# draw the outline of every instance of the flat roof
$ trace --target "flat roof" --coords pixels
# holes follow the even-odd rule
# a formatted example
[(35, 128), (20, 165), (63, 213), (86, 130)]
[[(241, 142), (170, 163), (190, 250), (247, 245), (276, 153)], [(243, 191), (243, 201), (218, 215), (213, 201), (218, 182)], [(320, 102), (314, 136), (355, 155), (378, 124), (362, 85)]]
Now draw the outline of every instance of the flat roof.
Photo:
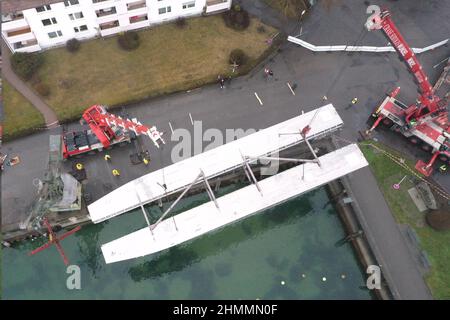
[[(322, 107), (246, 136), (192, 157), (178, 162), (156, 171), (152, 172), (125, 184), (89, 205), (88, 210), (91, 219), (95, 224), (139, 207), (141, 203), (145, 204), (159, 199), (167, 195), (180, 191), (194, 181), (201, 169), (208, 180), (242, 166), (243, 156), (256, 157), (265, 156), (303, 142), (303, 137), (299, 134), (280, 135), (280, 133), (296, 133), (303, 129), (306, 125), (311, 124), (311, 130), (308, 136), (309, 140), (324, 135), (341, 127), (344, 123), (331, 103)], [(165, 183), (167, 187), (165, 191), (162, 186)]]
[(56, 3), (63, 2), (63, 0), (1, 0), (1, 10), (2, 14), (15, 12), (20, 11), (27, 9), (34, 8), (44, 5)]
[(164, 220), (151, 231), (148, 227), (144, 228), (113, 241), (102, 245), (101, 249), (106, 263), (111, 263), (141, 257), (161, 251), (185, 242), (279, 204), (355, 171), (368, 165), (364, 156), (355, 143), (319, 157), (321, 166), (314, 163), (306, 163), (292, 168), (258, 182), (261, 192), (259, 192), (255, 185), (250, 185), (221, 197), (217, 199), (218, 209), (212, 201), (208, 202)]

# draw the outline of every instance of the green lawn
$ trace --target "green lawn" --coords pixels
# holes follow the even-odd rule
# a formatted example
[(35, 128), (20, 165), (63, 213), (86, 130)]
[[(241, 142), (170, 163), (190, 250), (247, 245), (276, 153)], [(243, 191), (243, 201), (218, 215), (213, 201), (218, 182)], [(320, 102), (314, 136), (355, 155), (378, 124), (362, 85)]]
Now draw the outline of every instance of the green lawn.
[(255, 19), (251, 20), (250, 26), (247, 30), (239, 32), (226, 27), (220, 15), (188, 19), (186, 29), (178, 29), (173, 22), (138, 32), (141, 40), (140, 47), (134, 51), (124, 51), (118, 47), (117, 37), (87, 41), (82, 43), (79, 51), (74, 54), (69, 53), (64, 47), (44, 52), (44, 64), (37, 76), (52, 89), (49, 97), (44, 98), (50, 107), (55, 110), (60, 120), (77, 119), (82, 111), (91, 105), (96, 103), (114, 106), (173, 92), (195, 88), (216, 80), (218, 75), (232, 72), (227, 58), (232, 49), (241, 48), (251, 59), (246, 69), (256, 64), (263, 53), (268, 53), (269, 46), (264, 41), (277, 32), (274, 28), (264, 25), (265, 32), (258, 32), (257, 27), (263, 24)]
[(35, 109), (33, 105), (13, 87), (7, 81), (3, 79), (3, 95), (4, 103), (3, 139), (6, 141), (35, 131), (35, 128), (40, 128), (45, 127), (45, 122), (41, 113)]
[[(365, 142), (360, 145), (361, 149), (366, 157), (390, 207), (398, 222), (409, 224), (417, 233), (419, 237), (422, 249), (426, 251), (432, 266), (431, 271), (426, 278), (428, 284), (432, 291), (433, 296), (437, 299), (450, 299), (450, 231), (442, 232), (435, 231), (427, 225), (424, 219), (424, 213), (419, 212), (412, 201), (407, 191), (414, 185), (407, 179), (402, 182), (400, 190), (394, 190), (391, 184), (398, 183), (405, 175), (412, 176), (411, 172), (399, 166), (382, 153), (378, 152), (372, 147), (364, 145)], [(397, 152), (386, 147), (378, 143), (371, 142), (396, 156), (405, 157)], [(406, 158), (406, 164), (414, 170), (414, 162)]]

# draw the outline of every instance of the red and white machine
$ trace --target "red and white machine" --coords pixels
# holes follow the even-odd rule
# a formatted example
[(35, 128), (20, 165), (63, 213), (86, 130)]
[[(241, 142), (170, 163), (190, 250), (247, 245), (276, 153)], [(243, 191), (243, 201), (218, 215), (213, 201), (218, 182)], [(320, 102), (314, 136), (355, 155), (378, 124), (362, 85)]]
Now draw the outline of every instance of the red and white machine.
[(82, 114), (82, 119), (89, 125), (90, 129), (74, 132), (68, 132), (63, 135), (63, 157), (66, 159), (73, 156), (97, 150), (101, 151), (110, 147), (116, 144), (126, 142), (130, 143), (134, 136), (143, 135), (147, 135), (159, 149), (159, 143), (165, 144), (161, 134), (155, 126), (149, 127), (143, 125), (135, 119), (129, 120), (114, 115), (107, 112), (104, 106), (98, 105), (93, 105)]
[(404, 135), (411, 143), (421, 145), (422, 149), (432, 153), (433, 155), (428, 164), (421, 160), (418, 161), (415, 166), (418, 171), (427, 176), (431, 175), (433, 169), (433, 165), (437, 159), (447, 164), (450, 162), (450, 125), (448, 117), (447, 103), (446, 98), (441, 99), (437, 96), (415, 54), (405, 41), (393, 22), (389, 10), (384, 10), (379, 13), (372, 14), (366, 22), (366, 26), (369, 31), (381, 29), (399, 54), (400, 58), (405, 62), (409, 70), (413, 75), (418, 85), (420, 93), (416, 103), (408, 106), (396, 99), (396, 97), (399, 93), (400, 87), (395, 88), (376, 109), (372, 115), (376, 119), (373, 125), (367, 132), (367, 135), (372, 131), (381, 123)]

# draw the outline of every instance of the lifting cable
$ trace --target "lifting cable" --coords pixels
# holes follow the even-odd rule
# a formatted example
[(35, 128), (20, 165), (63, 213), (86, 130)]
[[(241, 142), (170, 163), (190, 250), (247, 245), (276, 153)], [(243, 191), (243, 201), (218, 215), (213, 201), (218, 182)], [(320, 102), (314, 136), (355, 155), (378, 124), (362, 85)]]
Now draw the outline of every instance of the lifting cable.
[[(340, 78), (344, 70), (347, 66), (347, 63), (343, 63), (337, 75), (326, 92), (324, 96), (328, 96), (331, 91), (337, 82)], [(354, 47), (358, 45), (358, 43), (362, 42), (363, 38), (364, 39), (368, 32), (366, 28), (364, 26), (362, 30), (353, 44)], [(341, 52), (341, 56), (343, 53), (344, 55), (346, 51), (345, 50)], [(345, 49), (350, 46), (346, 44)]]

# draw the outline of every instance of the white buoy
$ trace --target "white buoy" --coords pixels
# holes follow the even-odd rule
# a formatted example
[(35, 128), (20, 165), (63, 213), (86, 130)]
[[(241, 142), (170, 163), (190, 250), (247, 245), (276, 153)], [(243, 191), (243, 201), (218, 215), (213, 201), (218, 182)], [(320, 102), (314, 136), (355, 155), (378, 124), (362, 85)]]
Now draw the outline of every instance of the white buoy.
[(281, 281), (281, 285), (285, 285), (285, 281)]
[(301, 275), (302, 278), (306, 278), (306, 275), (304, 274)]
[(344, 275), (343, 273), (341, 276), (342, 279), (345, 279), (346, 277), (345, 273)]
[(325, 282), (327, 280), (326, 277), (322, 277), (322, 281)]

